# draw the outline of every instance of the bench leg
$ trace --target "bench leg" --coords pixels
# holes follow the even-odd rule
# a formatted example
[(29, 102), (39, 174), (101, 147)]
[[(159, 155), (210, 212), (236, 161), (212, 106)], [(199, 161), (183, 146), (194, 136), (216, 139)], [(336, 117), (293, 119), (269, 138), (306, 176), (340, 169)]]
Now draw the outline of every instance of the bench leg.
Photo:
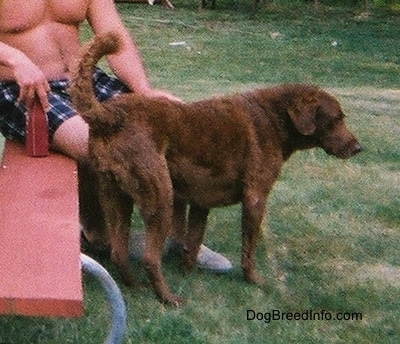
[(84, 271), (94, 276), (100, 281), (103, 288), (105, 290), (107, 299), (110, 305), (111, 323), (108, 336), (104, 344), (116, 344), (121, 343), (124, 337), (126, 329), (126, 321), (127, 317), (125, 304), (120, 291), (116, 283), (109, 274), (106, 269), (94, 260), (84, 254), (81, 254), (81, 264)]

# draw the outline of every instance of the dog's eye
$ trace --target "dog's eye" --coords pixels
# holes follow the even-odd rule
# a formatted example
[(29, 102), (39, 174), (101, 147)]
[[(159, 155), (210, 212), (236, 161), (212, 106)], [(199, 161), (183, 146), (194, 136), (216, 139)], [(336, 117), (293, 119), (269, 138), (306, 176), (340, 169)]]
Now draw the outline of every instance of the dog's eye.
[(343, 121), (345, 117), (345, 115), (341, 112), (336, 115), (334, 117), (333, 115), (330, 121), (329, 122), (329, 126), (333, 126)]
[(327, 117), (329, 118), (325, 118), (319, 122), (318, 128), (321, 133), (327, 133), (333, 131), (336, 126), (340, 124), (341, 120), (337, 117)]

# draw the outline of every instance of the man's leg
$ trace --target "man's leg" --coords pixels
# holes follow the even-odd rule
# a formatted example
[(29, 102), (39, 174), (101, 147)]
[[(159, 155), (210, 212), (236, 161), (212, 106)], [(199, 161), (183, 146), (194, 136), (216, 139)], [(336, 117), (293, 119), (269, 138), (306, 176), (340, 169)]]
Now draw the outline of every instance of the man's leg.
[(87, 158), (88, 154), (88, 144), (89, 130), (88, 125), (81, 116), (77, 115), (70, 118), (61, 124), (55, 132), (53, 137), (52, 146), (53, 149), (62, 153), (78, 161), (83, 161)]

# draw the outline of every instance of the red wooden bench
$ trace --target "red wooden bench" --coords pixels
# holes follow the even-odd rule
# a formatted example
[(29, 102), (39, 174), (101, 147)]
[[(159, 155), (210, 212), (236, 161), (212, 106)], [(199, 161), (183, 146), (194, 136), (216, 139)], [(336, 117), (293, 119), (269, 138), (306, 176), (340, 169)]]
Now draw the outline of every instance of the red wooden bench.
[[(80, 317), (83, 313), (83, 299), (81, 267), (98, 278), (106, 289), (107, 296), (112, 302), (111, 307), (113, 320), (118, 324), (112, 324), (107, 343), (116, 343), (122, 339), (126, 319), (125, 306), (116, 284), (103, 268), (98, 267), (92, 259), (80, 254), (80, 240), (76, 162), (62, 155), (51, 153), (47, 156), (47, 129), (40, 135), (44, 113), (36, 107), (30, 111), (31, 119), (39, 115), (27, 133), (27, 147), (7, 140), (0, 166), (0, 314), (53, 317)], [(46, 156), (39, 158), (32, 156)]]
[(74, 161), (58, 154), (52, 154), (45, 158), (36, 158), (27, 156), (23, 147), (7, 140), (4, 152), (0, 175), (0, 246), (0, 313), (36, 316), (56, 316), (77, 317), (82, 315), (83, 299), (80, 266), (79, 222), (77, 209), (76, 168)]

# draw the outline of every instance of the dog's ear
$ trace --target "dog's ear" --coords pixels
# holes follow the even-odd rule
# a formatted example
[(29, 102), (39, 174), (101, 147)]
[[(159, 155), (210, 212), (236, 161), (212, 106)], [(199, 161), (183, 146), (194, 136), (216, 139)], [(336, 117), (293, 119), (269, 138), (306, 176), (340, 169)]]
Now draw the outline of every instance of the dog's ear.
[(288, 107), (288, 113), (294, 125), (299, 132), (304, 135), (311, 135), (315, 132), (316, 128), (316, 115), (319, 104), (316, 98), (315, 94), (304, 94), (294, 99), (293, 103)]

